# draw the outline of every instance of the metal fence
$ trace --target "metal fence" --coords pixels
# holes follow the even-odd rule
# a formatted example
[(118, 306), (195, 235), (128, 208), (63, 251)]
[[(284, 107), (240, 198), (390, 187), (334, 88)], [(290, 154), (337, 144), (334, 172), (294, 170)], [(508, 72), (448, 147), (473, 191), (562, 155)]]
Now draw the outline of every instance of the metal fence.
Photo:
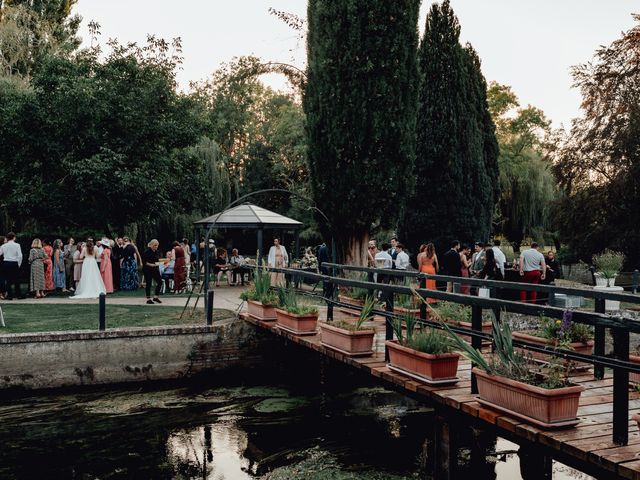
[[(327, 275), (291, 269), (269, 269), (284, 273), (295, 283), (303, 279), (325, 283), (322, 295), (316, 293), (327, 303), (327, 321), (333, 321), (333, 308), (337, 306), (355, 309), (359, 307), (336, 300), (336, 287), (353, 287), (382, 292), (386, 301), (385, 311), (374, 312), (388, 319), (394, 316), (394, 300), (396, 295), (412, 295), (414, 291), (422, 297), (453, 302), (471, 307), (471, 329), (456, 327), (451, 329), (457, 333), (471, 336), (473, 348), (481, 348), (483, 340), (491, 340), (492, 336), (482, 332), (482, 312), (486, 309), (492, 310), (499, 317), (501, 311), (561, 319), (566, 309), (545, 305), (535, 304), (426, 289), (425, 284), (427, 279), (445, 282), (463, 283), (471, 286), (502, 290), (509, 289), (541, 292), (553, 295), (560, 294), (592, 298), (595, 304), (593, 312), (580, 310), (573, 311), (572, 321), (594, 326), (594, 353), (590, 355), (564, 349), (554, 349), (553, 354), (563, 358), (594, 365), (594, 378), (603, 379), (605, 367), (613, 370), (613, 442), (619, 445), (628, 444), (629, 428), (629, 372), (640, 373), (640, 365), (629, 362), (630, 342), (630, 333), (640, 333), (640, 322), (620, 315), (605, 315), (605, 301), (613, 301), (640, 304), (640, 296), (626, 293), (609, 292), (598, 290), (521, 283), (424, 274), (420, 272), (372, 268), (325, 263), (322, 268), (333, 275)], [(407, 286), (392, 283), (378, 283), (341, 277), (337, 273), (353, 271), (399, 278), (410, 278), (419, 282), (420, 288), (413, 289)], [(535, 352), (550, 353), (548, 348), (514, 339), (514, 346)], [(440, 324), (428, 320), (426, 306), (423, 302), (420, 311), (420, 323), (442, 329)], [(613, 338), (613, 352), (605, 355), (605, 333), (608, 328)], [(391, 340), (394, 333), (387, 321), (386, 339)], [(472, 373), (471, 392), (478, 393), (475, 377)]]

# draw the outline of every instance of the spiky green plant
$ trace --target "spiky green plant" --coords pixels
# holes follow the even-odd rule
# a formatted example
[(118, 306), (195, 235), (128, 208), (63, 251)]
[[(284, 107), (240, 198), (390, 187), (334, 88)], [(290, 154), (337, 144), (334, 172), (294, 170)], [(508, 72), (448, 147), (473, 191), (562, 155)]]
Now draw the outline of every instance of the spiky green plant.
[(291, 314), (298, 315), (313, 315), (318, 314), (318, 308), (315, 306), (299, 302), (298, 296), (294, 289), (287, 289), (280, 287), (278, 291), (279, 304), (280, 308)]
[(242, 292), (240, 296), (241, 299), (246, 301), (251, 300), (263, 303), (265, 305), (274, 305), (278, 303), (278, 296), (271, 288), (271, 277), (266, 266), (256, 265), (254, 276), (254, 286)]

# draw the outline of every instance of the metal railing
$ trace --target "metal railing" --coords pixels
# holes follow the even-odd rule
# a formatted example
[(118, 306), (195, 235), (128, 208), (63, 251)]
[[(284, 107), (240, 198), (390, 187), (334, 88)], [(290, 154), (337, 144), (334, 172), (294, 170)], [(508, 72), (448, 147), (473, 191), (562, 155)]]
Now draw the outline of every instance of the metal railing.
[[(389, 318), (394, 317), (394, 296), (399, 295), (412, 295), (414, 291), (423, 298), (432, 298), (471, 306), (471, 329), (452, 327), (454, 332), (470, 336), (473, 348), (481, 349), (483, 340), (491, 340), (492, 336), (482, 332), (482, 312), (486, 309), (496, 312), (497, 316), (503, 311), (535, 316), (543, 316), (561, 319), (566, 310), (557, 307), (490, 298), (426, 289), (425, 284), (427, 279), (462, 283), (487, 288), (513, 289), (581, 296), (595, 299), (595, 312), (573, 310), (572, 321), (594, 326), (594, 353), (590, 355), (560, 348), (551, 350), (542, 346), (514, 339), (514, 345), (531, 351), (555, 355), (562, 358), (592, 364), (594, 368), (594, 376), (598, 379), (603, 379), (605, 367), (613, 370), (613, 442), (619, 445), (628, 444), (629, 426), (629, 372), (640, 373), (640, 365), (629, 361), (630, 333), (640, 333), (640, 322), (623, 316), (605, 315), (605, 301), (609, 300), (640, 304), (640, 297), (631, 294), (551, 286), (424, 274), (419, 272), (351, 266), (336, 264), (323, 264), (323, 268), (332, 269), (333, 276), (292, 269), (271, 268), (270, 270), (284, 273), (294, 280), (302, 278), (327, 283), (322, 297), (327, 305), (327, 321), (333, 321), (333, 310), (335, 306), (359, 310), (359, 306), (340, 302), (335, 299), (336, 287), (352, 287), (382, 292), (386, 300), (385, 311), (376, 311), (376, 314)], [(414, 278), (420, 283), (420, 288), (415, 289), (402, 285), (370, 282), (336, 276), (337, 271), (356, 271), (389, 276)], [(423, 324), (442, 329), (439, 323), (428, 320), (426, 306), (422, 301), (419, 321)], [(613, 337), (613, 353), (605, 356), (604, 340), (606, 328), (610, 330)], [(387, 321), (385, 339), (393, 340), (393, 331)], [(477, 393), (476, 376), (472, 374), (471, 391)]]

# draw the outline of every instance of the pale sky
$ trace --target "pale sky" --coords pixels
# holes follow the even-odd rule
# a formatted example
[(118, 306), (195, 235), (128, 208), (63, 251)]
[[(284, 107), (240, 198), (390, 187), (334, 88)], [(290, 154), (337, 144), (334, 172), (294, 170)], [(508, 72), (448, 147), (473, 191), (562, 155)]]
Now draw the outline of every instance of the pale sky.
[[(579, 114), (580, 94), (571, 87), (570, 67), (590, 60), (598, 46), (609, 44), (634, 24), (631, 13), (640, 13), (640, 3), (636, 0), (451, 0), (452, 7), (458, 16), (462, 29), (462, 41), (470, 41), (482, 59), (485, 78), (512, 86), (523, 105), (530, 104), (541, 108), (557, 127), (562, 123), (569, 127), (570, 119)], [(301, 0), (130, 0), (80, 0), (74, 11), (83, 17), (81, 35), (88, 42), (87, 23), (93, 19), (101, 25), (101, 43), (115, 36), (122, 42), (143, 42), (149, 32), (165, 38), (181, 37), (183, 42), (184, 69), (177, 75), (181, 86), (186, 88), (188, 81), (205, 79), (222, 64), (237, 56), (252, 54), (269, 61), (280, 61), (304, 67), (306, 46), (297, 40), (297, 33), (267, 11), (269, 7), (306, 17), (306, 1)], [(419, 27), (422, 32), (431, 0), (423, 0)], [(275, 76), (267, 76), (264, 81), (275, 88), (284, 88), (284, 80)]]

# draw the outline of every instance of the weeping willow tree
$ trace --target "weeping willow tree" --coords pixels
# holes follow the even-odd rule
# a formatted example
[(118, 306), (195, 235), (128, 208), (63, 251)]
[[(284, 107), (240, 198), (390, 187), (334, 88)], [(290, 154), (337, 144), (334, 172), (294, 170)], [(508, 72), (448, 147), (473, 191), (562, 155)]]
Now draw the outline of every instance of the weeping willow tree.
[(517, 252), (523, 240), (528, 237), (542, 237), (547, 233), (551, 204), (556, 199), (557, 185), (549, 163), (543, 156), (543, 147), (544, 139), (549, 132), (550, 123), (541, 110), (531, 106), (521, 108), (517, 98), (510, 87), (493, 82), (489, 86), (487, 94), (489, 108), (496, 127), (496, 134), (500, 149), (498, 160), (500, 174), (499, 181), (501, 191), (498, 203), (497, 222), (499, 229), (511, 242)]
[(500, 179), (501, 193), (499, 204), (502, 231), (512, 243), (515, 249), (519, 251), (519, 246), (525, 237), (541, 238), (545, 233), (549, 225), (549, 218), (550, 206), (556, 194), (555, 180), (547, 162), (535, 154), (529, 157), (523, 157), (515, 161), (504, 161), (500, 163)]

